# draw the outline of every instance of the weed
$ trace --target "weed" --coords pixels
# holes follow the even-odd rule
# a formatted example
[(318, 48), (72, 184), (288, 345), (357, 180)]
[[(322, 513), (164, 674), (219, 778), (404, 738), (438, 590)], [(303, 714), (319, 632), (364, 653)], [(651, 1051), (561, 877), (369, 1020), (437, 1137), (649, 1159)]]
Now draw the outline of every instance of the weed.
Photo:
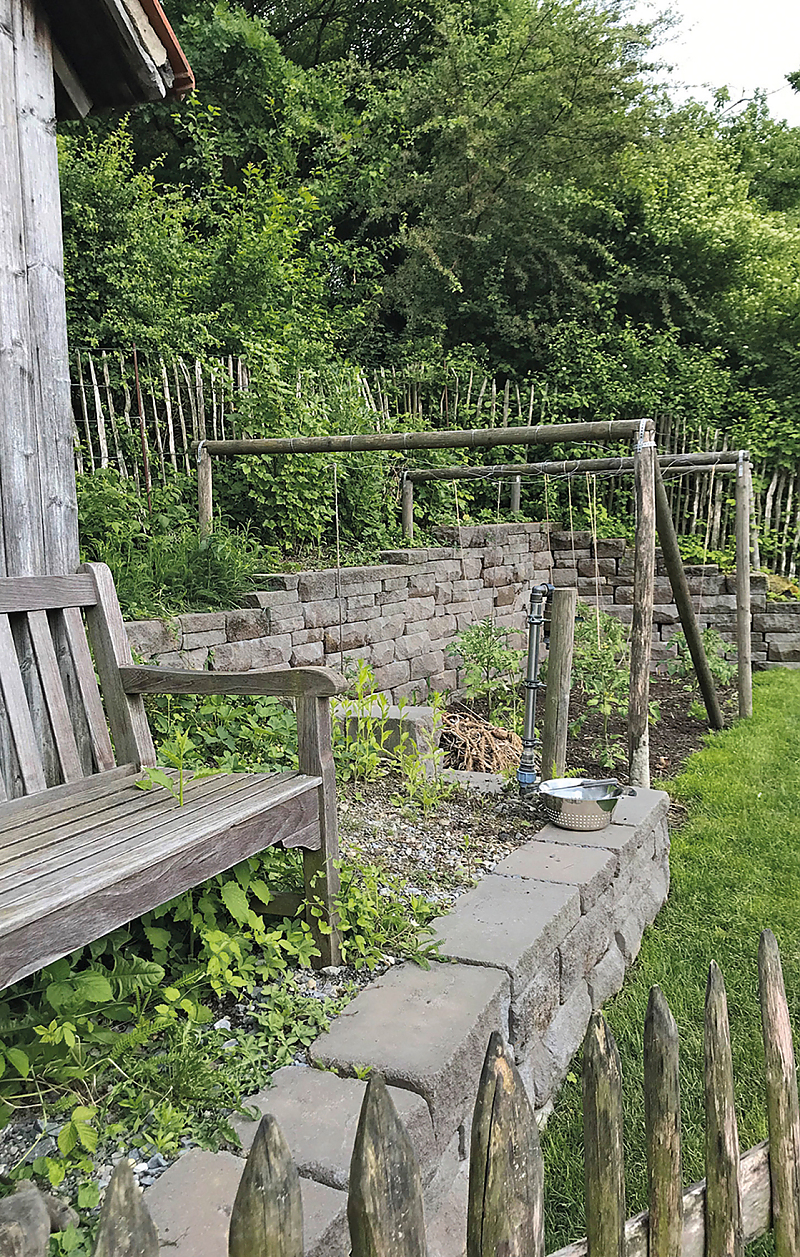
[[(726, 644), (714, 628), (708, 627), (702, 631), (702, 640), (712, 677), (721, 685), (728, 685), (736, 675), (737, 665), (726, 658)], [(669, 641), (676, 649), (676, 657), (667, 661), (666, 670), (670, 677), (685, 678), (694, 677), (694, 665), (684, 633), (678, 630)]]

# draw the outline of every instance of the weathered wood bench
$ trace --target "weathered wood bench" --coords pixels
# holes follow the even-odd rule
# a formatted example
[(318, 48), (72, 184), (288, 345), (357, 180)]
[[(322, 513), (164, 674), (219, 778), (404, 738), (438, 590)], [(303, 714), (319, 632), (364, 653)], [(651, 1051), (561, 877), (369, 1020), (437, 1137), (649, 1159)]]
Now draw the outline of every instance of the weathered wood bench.
[[(331, 745), (330, 697), (346, 688), (342, 677), (322, 667), (238, 673), (197, 672), (134, 666), (112, 576), (105, 564), (87, 564), (75, 575), (0, 579), (0, 988), (14, 982), (273, 844), (302, 848), (307, 904), (315, 901), (319, 915), (307, 912), (324, 965), (338, 961), (334, 897), (338, 887), (335, 782)], [(289, 695), (297, 700), (300, 772), (221, 774), (187, 781), (183, 806), (165, 788), (140, 789), (141, 767), (155, 764), (155, 751), (142, 697), (146, 693)]]

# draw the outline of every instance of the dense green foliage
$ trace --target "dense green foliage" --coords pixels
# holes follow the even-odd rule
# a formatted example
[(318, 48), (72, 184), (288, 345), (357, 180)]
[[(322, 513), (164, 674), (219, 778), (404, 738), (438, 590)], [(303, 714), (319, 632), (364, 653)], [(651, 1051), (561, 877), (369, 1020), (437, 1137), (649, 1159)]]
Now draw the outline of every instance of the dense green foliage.
[[(795, 705), (800, 699), (800, 675), (783, 670), (755, 677), (754, 717), (721, 734), (709, 735), (707, 748), (691, 757), (684, 772), (670, 785), (670, 792), (689, 809), (688, 822), (672, 833), (670, 896), (655, 923), (646, 933), (640, 954), (621, 991), (605, 1009), (619, 1046), (624, 1078), (625, 1137), (629, 1214), (646, 1207), (646, 1165), (642, 1089), (642, 1030), (650, 986), (658, 982), (670, 1004), (680, 1032), (684, 1180), (687, 1185), (704, 1176), (703, 1050), (702, 1027), (707, 970), (712, 958), (721, 966), (727, 986), (740, 1143), (743, 1151), (767, 1136), (756, 952), (762, 928), (772, 928), (781, 949), (789, 1005), (797, 1037), (800, 954), (796, 904), (800, 883), (800, 826), (794, 805), (799, 783), (800, 739)], [(548, 1123), (544, 1141), (547, 1194), (548, 1251), (584, 1233), (582, 1133), (579, 1066), (576, 1062)], [(760, 1241), (753, 1251), (774, 1251), (770, 1241)]]

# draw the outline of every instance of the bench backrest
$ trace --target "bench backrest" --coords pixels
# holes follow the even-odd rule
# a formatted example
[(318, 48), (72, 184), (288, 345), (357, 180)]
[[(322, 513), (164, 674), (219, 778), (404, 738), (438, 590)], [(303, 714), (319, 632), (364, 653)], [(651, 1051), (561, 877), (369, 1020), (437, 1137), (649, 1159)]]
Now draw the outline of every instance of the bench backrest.
[(0, 579), (0, 799), (32, 794), (62, 783), (70, 783), (121, 764), (152, 764), (156, 759), (142, 698), (124, 694), (118, 668), (133, 663), (111, 573), (104, 564), (86, 564), (74, 575), (8, 578)]

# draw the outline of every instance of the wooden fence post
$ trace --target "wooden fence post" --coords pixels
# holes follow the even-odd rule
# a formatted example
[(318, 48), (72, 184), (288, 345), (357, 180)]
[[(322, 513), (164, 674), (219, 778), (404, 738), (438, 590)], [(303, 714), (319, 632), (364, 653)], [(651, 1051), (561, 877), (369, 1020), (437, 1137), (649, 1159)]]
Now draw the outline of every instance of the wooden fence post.
[(268, 1113), (261, 1120), (240, 1181), (230, 1219), (228, 1250), (229, 1257), (304, 1257), (303, 1228), (300, 1180), (283, 1133), (274, 1117)]
[(401, 496), (401, 522), (403, 535), (409, 542), (413, 540), (414, 524), (413, 516), (414, 498), (414, 484), (405, 474), (402, 481)]
[[(369, 1080), (362, 1107), (351, 1161), (347, 1210), (353, 1257), (427, 1257), (421, 1177), (414, 1149), (399, 1118), (382, 1076), (374, 1073)], [(253, 1257), (243, 1251), (241, 1257)]]
[(655, 497), (654, 474), (655, 450), (654, 443), (641, 440), (636, 453), (634, 466), (636, 509), (637, 513), (634, 566), (633, 619), (631, 635), (629, 721), (629, 777), (632, 785), (647, 788), (650, 784), (649, 746), (649, 687), (651, 659), (655, 556)]
[(577, 603), (577, 591), (574, 587), (554, 588), (551, 603), (551, 622), (542, 739), (541, 773), (544, 779), (562, 777), (565, 770), (575, 619)]
[(734, 1100), (733, 1068), (725, 986), (722, 972), (712, 960), (709, 971), (706, 999), (704, 1044), (705, 1058), (704, 1082), (706, 1122), (705, 1156), (706, 1182), (705, 1231), (707, 1257), (744, 1257), (744, 1249), (739, 1172), (739, 1152), (737, 1123)]
[(738, 697), (740, 718), (752, 716), (752, 650), (751, 635), (750, 554), (750, 528), (749, 459), (745, 460), (744, 453), (740, 451), (735, 484), (736, 518), (736, 608), (737, 642)]
[(479, 1085), (472, 1125), (468, 1199), (466, 1257), (545, 1257), (544, 1239), (543, 1164), (535, 1116), (516, 1068), (508, 1056), (501, 1034), (495, 1032), (491, 1036)]
[(201, 536), (206, 536), (212, 531), (213, 511), (213, 478), (211, 457), (203, 442), (198, 448), (197, 462), (198, 470), (198, 503), (199, 531)]
[(678, 1037), (677, 1026), (660, 988), (654, 985), (650, 993), (644, 1028), (644, 1095), (649, 1194), (649, 1257), (681, 1257), (683, 1233), (683, 1200), (681, 1158), (681, 1126)]
[(625, 1257), (625, 1226), (626, 1216), (623, 1147), (622, 1078), (618, 1051), (612, 1034), (601, 1013), (595, 1012), (591, 1017), (584, 1045), (582, 1080), (584, 1123), (584, 1147), (588, 1257)]
[(777, 941), (771, 931), (765, 930), (761, 935), (758, 957), (760, 997), (766, 1064), (766, 1093), (769, 1130), (769, 1158), (772, 1189), (772, 1212), (776, 1257), (796, 1257), (800, 1250), (800, 1123), (796, 1069), (791, 1026)]
[(518, 515), (521, 510), (521, 476), (517, 475), (512, 479), (511, 488), (510, 508), (512, 515)]
[(139, 1188), (134, 1179), (131, 1164), (127, 1158), (123, 1158), (116, 1166), (104, 1199), (92, 1257), (159, 1257), (159, 1241), (156, 1229)]

